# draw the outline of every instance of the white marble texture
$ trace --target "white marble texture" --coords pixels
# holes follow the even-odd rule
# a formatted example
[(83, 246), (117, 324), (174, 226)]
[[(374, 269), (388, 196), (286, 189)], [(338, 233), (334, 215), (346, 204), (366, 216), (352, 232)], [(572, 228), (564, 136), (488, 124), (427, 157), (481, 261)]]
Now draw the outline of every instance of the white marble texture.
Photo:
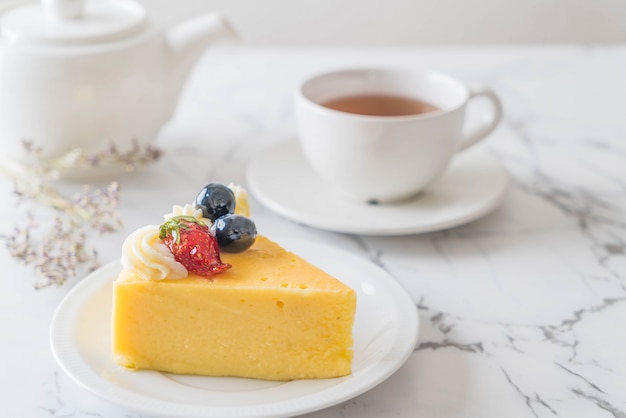
[[(307, 415), (312, 418), (435, 417), (449, 418), (472, 417), (626, 417), (626, 334), (623, 330), (626, 312), (626, 46), (581, 45), (577, 46), (306, 49), (223, 47), (208, 51), (193, 74), (174, 117), (157, 142), (167, 153), (166, 158), (145, 171), (120, 177), (125, 231), (100, 238), (97, 245), (102, 263), (117, 258), (124, 234), (148, 222), (157, 222), (173, 203), (186, 203), (206, 181), (243, 182), (246, 162), (260, 150), (274, 142), (296, 137), (291, 93), (301, 78), (325, 68), (377, 65), (428, 67), (442, 70), (466, 80), (488, 83), (500, 94), (505, 107), (505, 120), (483, 146), (502, 160), (512, 177), (512, 186), (501, 208), (480, 220), (451, 230), (406, 237), (375, 237), (343, 235), (294, 224), (275, 215), (253, 200), (251, 205), (258, 228), (268, 235), (290, 235), (346, 249), (385, 268), (410, 294), (418, 307), (422, 327), (418, 345), (406, 364), (383, 384), (345, 403)], [(48, 328), (53, 311), (75, 280), (60, 288), (33, 290), (34, 276), (2, 251), (0, 257), (4, 272), (0, 278), (0, 415), (10, 417), (87, 417), (136, 418), (143, 416), (98, 398), (70, 380), (55, 364), (48, 343)], [(2, 233), (8, 231), (17, 218), (9, 180), (0, 180)]]

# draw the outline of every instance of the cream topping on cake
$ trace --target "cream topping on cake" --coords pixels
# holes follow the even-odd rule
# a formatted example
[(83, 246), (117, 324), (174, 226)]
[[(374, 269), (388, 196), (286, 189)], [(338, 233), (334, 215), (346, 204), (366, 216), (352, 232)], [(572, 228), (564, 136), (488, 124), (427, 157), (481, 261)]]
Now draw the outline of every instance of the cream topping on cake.
[(227, 186), (232, 191), (235, 196), (236, 202), (235, 210), (235, 214), (240, 215), (246, 217), (250, 217), (250, 210), (247, 191), (241, 186), (231, 183)]
[(187, 204), (183, 206), (174, 205), (171, 213), (164, 215), (164, 221), (170, 219), (174, 217), (183, 216), (192, 216), (201, 221), (208, 227), (211, 228), (212, 224), (211, 220), (203, 217), (202, 210), (191, 204)]
[(123, 243), (121, 260), (123, 269), (142, 279), (147, 280), (180, 279), (188, 277), (188, 271), (181, 263), (177, 262), (169, 248), (164, 244), (159, 237), (159, 226), (149, 225), (141, 228), (130, 234)]

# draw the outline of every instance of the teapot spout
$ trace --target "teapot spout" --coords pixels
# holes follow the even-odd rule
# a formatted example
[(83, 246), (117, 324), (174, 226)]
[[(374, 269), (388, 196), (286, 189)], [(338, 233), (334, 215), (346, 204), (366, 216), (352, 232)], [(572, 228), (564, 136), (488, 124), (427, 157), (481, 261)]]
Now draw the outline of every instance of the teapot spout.
[(172, 111), (189, 74), (197, 61), (208, 46), (215, 41), (222, 39), (237, 39), (236, 33), (226, 21), (217, 12), (198, 16), (185, 21), (169, 29), (165, 35), (165, 41), (168, 53), (169, 74), (171, 78), (172, 94)]

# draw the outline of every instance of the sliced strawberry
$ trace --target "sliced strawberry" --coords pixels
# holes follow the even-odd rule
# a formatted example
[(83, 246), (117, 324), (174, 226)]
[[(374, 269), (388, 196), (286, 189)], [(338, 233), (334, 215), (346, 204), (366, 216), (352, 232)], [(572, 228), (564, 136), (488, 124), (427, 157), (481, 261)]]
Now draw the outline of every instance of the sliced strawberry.
[(177, 261), (181, 263), (189, 272), (203, 276), (210, 276), (225, 271), (232, 266), (221, 261), (217, 239), (209, 232), (209, 228), (202, 222), (192, 216), (178, 216), (167, 220), (160, 228), (159, 237), (170, 250)]

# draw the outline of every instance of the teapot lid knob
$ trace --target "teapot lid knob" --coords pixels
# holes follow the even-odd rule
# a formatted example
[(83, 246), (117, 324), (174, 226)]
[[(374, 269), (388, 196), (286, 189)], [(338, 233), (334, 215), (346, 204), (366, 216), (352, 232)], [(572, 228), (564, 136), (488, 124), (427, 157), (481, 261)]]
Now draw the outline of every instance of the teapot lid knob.
[(0, 14), (0, 37), (9, 43), (46, 44), (84, 44), (114, 41), (126, 38), (135, 34), (144, 27), (146, 17), (145, 8), (134, 0), (40, 0), (8, 8)]
[(83, 17), (84, 7), (84, 0), (41, 0), (41, 5), (45, 13), (49, 18), (57, 20), (77, 19)]

